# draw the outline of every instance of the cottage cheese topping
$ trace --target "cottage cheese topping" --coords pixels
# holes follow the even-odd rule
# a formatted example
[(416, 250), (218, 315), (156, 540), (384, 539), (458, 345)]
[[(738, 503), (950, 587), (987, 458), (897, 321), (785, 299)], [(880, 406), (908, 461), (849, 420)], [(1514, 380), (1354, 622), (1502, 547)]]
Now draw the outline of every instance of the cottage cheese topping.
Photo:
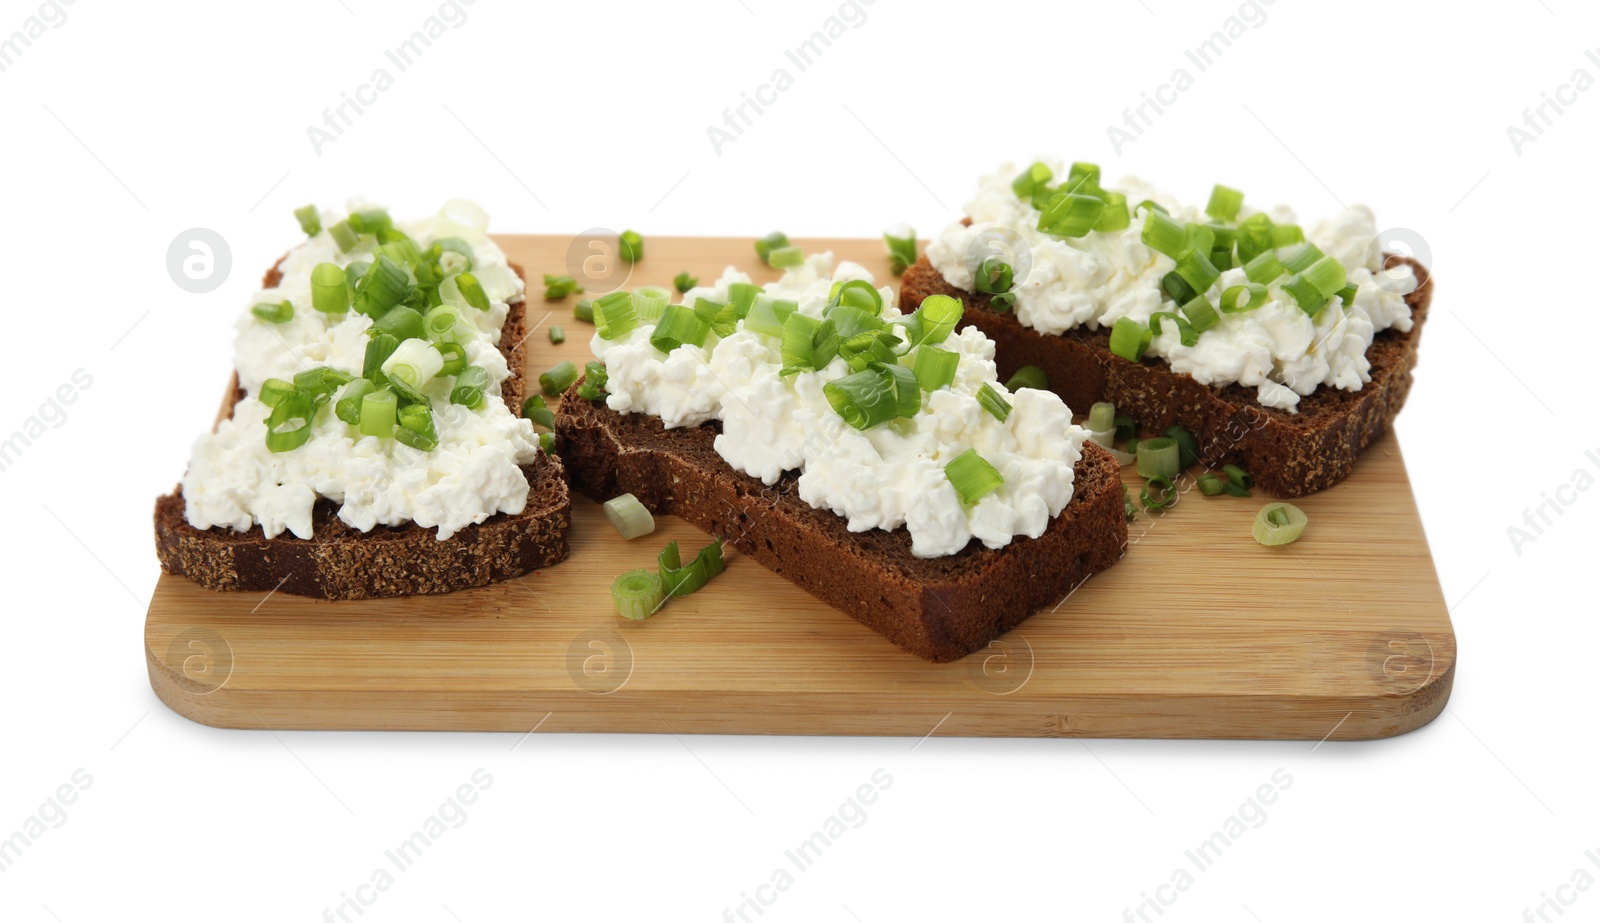
[[(996, 379), (993, 343), (974, 328), (951, 334), (940, 346), (960, 354), (953, 386), (927, 395), (920, 413), (863, 431), (847, 425), (823, 395), (823, 385), (851, 373), (845, 359), (835, 358), (824, 370), (783, 377), (779, 339), (746, 330), (742, 320), (728, 337), (709, 336), (704, 346), (684, 345), (664, 355), (648, 342), (654, 325), (643, 325), (616, 342), (594, 337), (590, 348), (607, 366), (608, 407), (621, 413), (642, 412), (658, 416), (668, 428), (723, 421), (714, 449), (734, 468), (772, 485), (787, 470), (800, 470), (798, 494), (807, 503), (847, 518), (850, 531), (908, 528), (916, 557), (935, 557), (957, 553), (975, 537), (991, 548), (1003, 547), (1017, 535), (1037, 538), (1071, 498), (1074, 472), (1087, 432), (1071, 423), (1071, 412), (1055, 394), (1030, 389), (1011, 394)], [(834, 268), (832, 254), (817, 254), (764, 289), (769, 296), (798, 301), (801, 313), (820, 318), (833, 281), (872, 278), (862, 267), (845, 261)], [(966, 509), (944, 473), (945, 463), (972, 447), (999, 470), (1006, 483)], [(1014, 408), (1004, 424), (980, 407), (975, 395), (985, 381), (1007, 398)], [(693, 289), (683, 297), (689, 305), (699, 296), (726, 302), (729, 284), (750, 280), (730, 267), (714, 285)], [(894, 291), (883, 287), (884, 317), (893, 325), (904, 316), (894, 308)]]
[[(222, 525), (242, 532), (259, 523), (268, 538), (287, 530), (302, 540), (313, 536), (312, 509), (319, 496), (340, 503), (339, 520), (361, 531), (411, 522), (437, 530), (439, 540), (499, 513), (520, 514), (527, 504), (528, 484), (519, 467), (535, 460), (539, 444), (531, 425), (505, 404), (498, 391), (509, 370), (497, 346), (510, 304), (523, 299), (523, 286), (497, 246), (485, 235), (487, 217), (471, 203), (452, 202), (432, 218), (396, 225), (425, 248), (435, 239), (454, 236), (467, 241), (474, 253), (473, 271), (491, 300), (490, 311), (465, 310), (462, 314), (476, 326), (476, 335), (463, 342), (468, 364), (483, 367), (491, 378), (484, 405), (475, 411), (449, 402), (450, 378), (435, 378), (423, 388), (432, 405), (439, 446), (426, 453), (391, 440), (361, 435), (325, 408), (317, 415), (309, 441), (292, 451), (273, 453), (265, 445), (267, 407), (255, 398), (264, 379), (292, 379), (295, 373), (322, 366), (361, 375), (371, 319), (355, 312), (332, 318), (313, 309), (309, 275), (320, 262), (347, 263), (373, 258), (370, 238), (350, 254), (341, 254), (326, 229), (297, 248), (283, 260), (280, 285), (254, 295), (250, 303), (291, 301), (294, 319), (282, 324), (263, 323), (246, 310), (236, 325), (235, 364), (245, 395), (230, 418), (197, 441), (182, 485), (188, 522), (200, 530)], [(322, 215), (325, 229), (344, 216), (330, 212)]]
[[(1358, 391), (1370, 378), (1366, 352), (1376, 332), (1394, 327), (1407, 332), (1413, 322), (1404, 298), (1418, 284), (1408, 267), (1385, 271), (1376, 245), (1377, 229), (1372, 211), (1358, 205), (1308, 230), (1306, 238), (1340, 261), (1357, 293), (1352, 304), (1339, 309), (1332, 303), (1314, 319), (1305, 314), (1278, 283), (1269, 285), (1269, 301), (1256, 311), (1221, 315), (1221, 323), (1202, 333), (1195, 347), (1182, 346), (1175, 325), (1165, 324), (1148, 351), (1204, 384), (1256, 386), (1261, 404), (1293, 411), (1301, 398), (1323, 385)], [(1163, 309), (1160, 282), (1176, 265), (1171, 258), (1149, 249), (1139, 240), (1145, 213), (1136, 211), (1128, 229), (1112, 232), (1092, 231), (1083, 238), (1059, 239), (1036, 230), (1040, 212), (1014, 194), (1010, 184), (1022, 169), (1009, 164), (981, 180), (977, 196), (965, 207), (972, 225), (953, 224), (928, 245), (928, 258), (951, 285), (971, 291), (974, 283), (970, 257), (984, 232), (1013, 234), (1028, 246), (1032, 269), (1016, 282), (1015, 314), (1021, 324), (1054, 336), (1081, 325), (1095, 330), (1124, 316), (1147, 323), (1151, 314)], [(1125, 194), (1130, 208), (1149, 198), (1180, 221), (1209, 222), (1202, 209), (1184, 205), (1132, 177), (1109, 189)], [(1226, 287), (1247, 281), (1241, 268), (1229, 269), (1207, 295), (1214, 307)], [(1275, 223), (1294, 223), (1294, 213), (1280, 207), (1267, 212)], [(1067, 174), (1064, 163), (1045, 159), (1058, 178)]]

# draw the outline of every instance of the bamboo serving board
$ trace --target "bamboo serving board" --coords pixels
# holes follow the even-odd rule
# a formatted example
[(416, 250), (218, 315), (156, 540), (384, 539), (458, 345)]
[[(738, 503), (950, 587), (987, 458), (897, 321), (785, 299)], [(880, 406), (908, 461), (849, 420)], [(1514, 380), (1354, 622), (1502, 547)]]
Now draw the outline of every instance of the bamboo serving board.
[[(1265, 549), (1251, 538), (1251, 519), (1267, 498), (1206, 498), (1193, 491), (1162, 516), (1139, 515), (1124, 559), (979, 653), (941, 666), (917, 659), (729, 548), (729, 567), (711, 586), (640, 624), (619, 619), (610, 608), (609, 584), (622, 570), (654, 566), (655, 553), (671, 538), (692, 551), (708, 537), (674, 517), (659, 517), (656, 534), (624, 542), (589, 499), (575, 496), (567, 562), (507, 583), (440, 596), (331, 603), (279, 594), (211, 592), (176, 576), (161, 575), (149, 609), (144, 642), (152, 687), (170, 708), (202, 724), (238, 728), (393, 729), (676, 733), (1363, 739), (1396, 735), (1430, 722), (1444, 708), (1454, 676), (1455, 640), (1398, 446), (1391, 434), (1366, 453), (1346, 483), (1298, 502), (1312, 523), (1296, 545)], [(590, 274), (590, 293), (639, 284), (668, 284), (680, 269), (713, 280), (731, 263), (764, 283), (778, 274), (757, 262), (749, 239), (647, 239), (645, 257), (626, 280), (604, 260), (611, 239), (509, 236), (498, 241), (530, 277), (530, 370), (534, 375), (564, 358), (583, 364), (593, 327), (571, 318), (573, 299), (540, 301), (539, 273)], [(865, 265), (881, 281), (891, 279), (881, 241), (872, 240), (800, 241)], [(554, 322), (566, 328), (567, 343), (552, 347), (546, 329)]]

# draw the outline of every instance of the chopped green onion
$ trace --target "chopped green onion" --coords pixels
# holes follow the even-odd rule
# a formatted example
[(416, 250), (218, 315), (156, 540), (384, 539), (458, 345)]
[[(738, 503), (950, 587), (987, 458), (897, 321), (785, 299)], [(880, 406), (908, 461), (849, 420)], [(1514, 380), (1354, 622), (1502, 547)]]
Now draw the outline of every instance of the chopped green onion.
[(865, 331), (847, 338), (841, 339), (838, 344), (838, 354), (846, 359), (852, 370), (859, 371), (874, 363), (896, 363), (898, 358), (894, 352), (892, 346), (901, 342), (898, 337), (883, 331)]
[(1046, 186), (1053, 177), (1053, 172), (1048, 166), (1041, 162), (1036, 162), (1013, 180), (1012, 189), (1019, 199), (1028, 200), (1032, 197), (1036, 189)]
[(387, 381), (381, 368), (399, 345), (400, 341), (396, 335), (381, 333), (372, 338), (367, 344), (364, 357), (362, 377), (372, 380), (376, 385), (382, 386)]
[(858, 279), (835, 283), (830, 295), (829, 306), (841, 305), (856, 308), (871, 314), (876, 318), (881, 313), (883, 301), (881, 295), (870, 282)]
[(641, 286), (633, 291), (631, 300), (640, 324), (655, 324), (671, 300), (671, 292), (662, 286)]
[(466, 350), (460, 343), (448, 342), (446, 343), (436, 343), (435, 347), (443, 358), (445, 363), (435, 377), (444, 377), (458, 375), (466, 366)]
[(998, 420), (1003, 423), (1007, 420), (1011, 411), (1011, 404), (990, 383), (986, 382), (981, 385), (976, 397), (978, 403), (987, 411)]
[(1189, 284), (1196, 293), (1206, 292), (1220, 278), (1220, 273), (1208, 257), (1207, 252), (1200, 250), (1190, 250), (1177, 260), (1177, 266), (1174, 271)]
[(1303, 242), (1305, 238), (1301, 227), (1293, 224), (1274, 224), (1271, 230), (1273, 248), (1280, 248)]
[(1222, 482), (1222, 488), (1224, 492), (1231, 496), (1238, 497), (1247, 497), (1251, 496), (1250, 489), (1236, 482), (1230, 480)]
[(1287, 503), (1275, 502), (1263, 506), (1256, 516), (1253, 527), (1253, 536), (1258, 543), (1267, 546), (1285, 545), (1296, 541), (1303, 533), (1308, 523), (1307, 515), (1296, 506)]
[(1344, 267), (1334, 256), (1323, 256), (1308, 268), (1301, 271), (1301, 275), (1313, 284), (1325, 299), (1330, 299), (1346, 286), (1347, 278)]
[(335, 403), (334, 412), (337, 418), (346, 423), (353, 426), (359, 425), (363, 398), (375, 390), (374, 384), (366, 378), (356, 378), (346, 384)]
[(752, 283), (737, 283), (730, 283), (728, 287), (729, 299), (737, 308), (737, 317), (741, 319), (747, 316), (757, 298), (761, 293), (761, 287)]
[(621, 260), (628, 263), (635, 263), (643, 257), (643, 241), (641, 235), (631, 230), (624, 230), (619, 236), (618, 255)]
[(1007, 390), (1013, 392), (1026, 388), (1041, 390), (1048, 390), (1048, 382), (1045, 372), (1039, 366), (1023, 366), (1016, 371), (1006, 383)]
[(398, 306), (390, 309), (375, 321), (371, 328), (374, 334), (391, 334), (401, 341), (420, 338), (426, 336), (426, 328), (423, 315), (414, 309), (406, 306)]
[(1153, 208), (1146, 211), (1145, 221), (1141, 233), (1141, 240), (1146, 246), (1175, 260), (1179, 259), (1190, 247), (1188, 229), (1184, 223), (1177, 221), (1158, 208)]
[(1194, 437), (1187, 429), (1180, 425), (1174, 425), (1166, 429), (1164, 435), (1175, 442), (1179, 451), (1179, 468), (1186, 468), (1197, 463), (1199, 459), (1198, 453), (1199, 449), (1198, 444)]
[(1298, 273), (1308, 269), (1324, 257), (1324, 253), (1314, 244), (1307, 242), (1303, 242), (1285, 249), (1281, 255), (1283, 265), (1289, 273)]
[(1098, 187), (1101, 175), (1101, 170), (1098, 164), (1087, 162), (1074, 162), (1069, 168), (1069, 173), (1064, 187), (1070, 190), (1076, 190), (1081, 187)]
[(1115, 439), (1130, 440), (1137, 436), (1138, 425), (1130, 415), (1118, 414), (1114, 419)]
[(601, 339), (614, 340), (625, 337), (639, 326), (639, 317), (634, 305), (633, 297), (629, 292), (618, 290), (596, 299), (593, 303), (593, 316), (597, 334)]
[(553, 432), (538, 433), (540, 450), (548, 455), (554, 452), (556, 436)]
[(456, 285), (462, 296), (471, 307), (486, 311), (490, 309), (490, 302), (486, 293), (478, 279), (471, 272), (463, 272), (454, 276)]
[(682, 305), (667, 305), (651, 334), (650, 341), (654, 347), (664, 353), (669, 353), (683, 345), (702, 346), (710, 331), (709, 325), (695, 314), (693, 310)]
[(292, 319), (294, 314), (292, 303), (286, 300), (278, 303), (272, 303), (264, 302), (253, 305), (250, 309), (252, 315), (265, 322), (279, 324), (287, 322)]
[[(1140, 498), (1146, 509), (1153, 511), (1170, 507), (1177, 503), (1179, 496), (1169, 477), (1157, 475), (1149, 478), (1145, 486), (1141, 489)], [(1152, 493), (1152, 487), (1162, 492), (1158, 495)]]
[(681, 597), (689, 595), (703, 587), (708, 581), (724, 571), (725, 565), (722, 549), (722, 543), (719, 538), (703, 548), (687, 566), (681, 565), (677, 541), (669, 542), (658, 557), (659, 576), (667, 595), (674, 597)]
[(1199, 295), (1177, 271), (1173, 271), (1166, 274), (1161, 281), (1161, 287), (1173, 301), (1180, 305), (1187, 303)]
[(344, 269), (335, 263), (325, 262), (316, 265), (310, 273), (310, 282), (313, 306), (317, 311), (327, 314), (344, 314), (350, 306), (350, 291)]
[(1335, 294), (1340, 299), (1343, 306), (1348, 309), (1353, 304), (1358, 292), (1357, 286), (1352, 285), (1347, 285)]
[(378, 208), (352, 212), (347, 219), (352, 229), (359, 233), (365, 234), (369, 233), (375, 234), (381, 229), (392, 228), (393, 222), (386, 210)]
[(948, 386), (953, 382), (959, 363), (960, 354), (931, 345), (926, 344), (917, 348), (912, 368), (921, 388), (926, 391), (932, 392)]
[(1126, 521), (1131, 523), (1135, 520), (1138, 511), (1129, 497), (1128, 489), (1125, 483), (1123, 484), (1124, 506), (1124, 513)]
[(926, 297), (920, 306), (908, 319), (906, 326), (910, 346), (914, 347), (925, 343), (937, 345), (943, 343), (954, 330), (965, 312), (962, 303), (949, 296), (937, 294)]
[(1220, 222), (1231, 222), (1236, 219), (1242, 206), (1244, 195), (1241, 191), (1219, 184), (1215, 184), (1205, 211), (1208, 215)]
[(556, 396), (567, 390), (579, 376), (576, 367), (571, 361), (563, 361), (540, 375), (539, 379), (542, 392), (548, 396)]
[(1224, 473), (1229, 481), (1238, 484), (1242, 487), (1247, 489), (1253, 487), (1254, 483), (1253, 476), (1238, 466), (1231, 464), (1226, 464), (1223, 469)]
[(611, 587), (612, 601), (617, 614), (630, 620), (641, 621), (650, 618), (660, 607), (665, 597), (662, 576), (647, 570), (634, 568), (616, 577)]
[(458, 372), (450, 394), (451, 403), (468, 407), (468, 409), (476, 410), (484, 404), (486, 391), (489, 386), (489, 376), (485, 369), (475, 366), (467, 366)]
[[(470, 270), (474, 264), (475, 255), (471, 246), (461, 238), (452, 236), (437, 239), (431, 245), (428, 252), (430, 259), (460, 265), (453, 272)], [(445, 253), (454, 253), (461, 257), (460, 261), (447, 258)]]
[(883, 235), (890, 260), (891, 274), (898, 276), (917, 260), (917, 246), (915, 232), (910, 226), (901, 224), (886, 230)]
[(574, 319), (582, 321), (593, 322), (593, 303), (591, 299), (586, 298), (580, 300), (574, 307)]
[(1133, 456), (1136, 461), (1139, 439), (1130, 437), (1126, 443), (1124, 451), (1126, 455)]
[(306, 443), (312, 435), (312, 421), (317, 405), (311, 392), (295, 389), (288, 392), (274, 404), (266, 422), (267, 432), (265, 443), (270, 451), (276, 453), (290, 451)]
[(421, 390), (426, 382), (437, 376), (444, 363), (443, 357), (433, 345), (424, 339), (404, 339), (385, 362), (382, 369), (391, 387), (410, 402), (427, 402)]
[(400, 407), (398, 413), (398, 425), (394, 431), (394, 438), (403, 445), (425, 452), (431, 451), (437, 447), (438, 441), (431, 411), (426, 404), (413, 404)]
[(375, 317), (381, 317), (390, 309), (404, 300), (410, 289), (410, 277), (407, 269), (387, 256), (378, 254), (355, 289), (356, 295), (355, 309), (360, 313)]
[(1266, 213), (1258, 213), (1240, 222), (1236, 230), (1236, 238), (1238, 259), (1241, 264), (1247, 264), (1260, 255), (1271, 251), (1273, 247), (1273, 223)]
[(767, 299), (761, 299), (756, 302), (744, 320), (744, 330), (768, 336), (782, 337), (785, 319), (778, 316), (776, 305), (780, 303)]
[(1261, 253), (1244, 265), (1245, 275), (1250, 282), (1265, 285), (1274, 281), (1288, 272), (1287, 268), (1281, 262), (1274, 251), (1268, 250)]
[[(1007, 295), (1013, 288), (1013, 269), (1009, 264), (998, 258), (992, 257), (983, 261), (974, 272), (974, 287), (977, 292), (997, 296)], [(1009, 309), (1012, 300), (1008, 298), (1004, 303), (997, 306), (1003, 309)]]
[(1223, 486), (1221, 481), (1215, 473), (1207, 472), (1200, 475), (1196, 480), (1196, 484), (1202, 495), (1209, 497), (1218, 495), (1223, 492)]
[(1246, 284), (1230, 286), (1222, 292), (1219, 304), (1222, 312), (1231, 314), (1252, 311), (1262, 306), (1268, 299), (1268, 290), (1265, 284), (1255, 282), (1250, 282)]
[(1091, 432), (1109, 432), (1115, 429), (1115, 405), (1110, 402), (1098, 402), (1093, 404), (1087, 418), (1085, 425)]
[(770, 257), (772, 252), (789, 246), (789, 239), (782, 231), (775, 231), (755, 242), (755, 250), (762, 261), (772, 265)]
[(819, 369), (815, 356), (815, 346), (822, 332), (822, 320), (797, 312), (790, 315), (785, 322), (780, 347), (783, 372), (788, 373)]
[(1082, 237), (1095, 227), (1105, 207), (1105, 203), (1100, 199), (1092, 196), (1063, 191), (1058, 193), (1047, 202), (1037, 225), (1039, 231), (1061, 237), (1074, 238)]
[(395, 429), (398, 406), (398, 397), (393, 391), (381, 390), (364, 395), (360, 405), (359, 430), (362, 435), (391, 438)]
[[(361, 281), (370, 270), (372, 265), (370, 261), (358, 261), (352, 262), (345, 267), (346, 285), (359, 295)], [(356, 310), (362, 310), (359, 302)]]
[(258, 391), (258, 400), (269, 408), (274, 407), (279, 403), (290, 393), (297, 389), (290, 381), (274, 378), (269, 378), (263, 381)]
[(1220, 318), (1216, 310), (1205, 297), (1198, 295), (1182, 306), (1181, 310), (1197, 334), (1214, 327), (1220, 322)]
[[(920, 386), (914, 372), (901, 366), (880, 365), (827, 382), (822, 389), (830, 404), (846, 423), (857, 429), (865, 430), (900, 416), (913, 416), (920, 407)], [(909, 379), (909, 384), (900, 374)]]
[(319, 234), (322, 228), (320, 215), (314, 204), (309, 204), (295, 209), (294, 214), (303, 232), (309, 237), (314, 237)]
[(963, 506), (971, 506), (1001, 486), (1005, 481), (997, 469), (974, 450), (970, 448), (946, 464), (944, 471), (947, 478), (955, 489)]
[(1105, 206), (1093, 229), (1100, 232), (1113, 232), (1128, 228), (1131, 224), (1131, 218), (1124, 193), (1106, 192)]
[(1136, 471), (1143, 477), (1175, 477), (1181, 469), (1179, 444), (1175, 439), (1164, 436), (1140, 440), (1138, 444), (1136, 463)]
[(685, 293), (696, 286), (698, 283), (698, 277), (692, 276), (686, 271), (680, 271), (674, 278), (674, 287), (681, 294)]
[(330, 235), (338, 247), (341, 253), (349, 253), (359, 245), (359, 235), (352, 227), (348, 220), (341, 220), (328, 228)]
[(589, 400), (599, 400), (605, 397), (608, 380), (608, 371), (602, 362), (590, 360), (586, 365), (582, 384), (578, 388), (577, 393), (580, 399)]
[(1172, 321), (1178, 328), (1181, 344), (1186, 347), (1194, 347), (1198, 341), (1198, 333), (1194, 328), (1184, 317), (1172, 312), (1156, 312), (1151, 315), (1149, 324), (1152, 337), (1159, 335), (1161, 331), (1160, 323), (1164, 319)]
[(297, 373), (293, 377), (293, 388), (311, 393), (315, 397), (325, 397), (352, 380), (353, 375), (328, 367), (317, 367)]
[(1113, 354), (1132, 362), (1139, 362), (1148, 348), (1153, 338), (1150, 327), (1128, 317), (1121, 317), (1114, 323), (1109, 339), (1109, 349)]
[(521, 416), (538, 426), (548, 429), (553, 429), (555, 425), (554, 413), (549, 408), (542, 395), (532, 395), (525, 399), (521, 411)]
[(378, 252), (387, 256), (404, 266), (412, 266), (421, 261), (421, 254), (415, 242), (402, 232), (396, 230), (386, 229), (378, 233)]
[(1144, 199), (1136, 206), (1134, 210), (1144, 209), (1148, 212), (1158, 212), (1164, 215), (1168, 214), (1167, 209), (1150, 199)]
[(772, 250), (769, 256), (769, 265), (775, 268), (787, 268), (798, 267), (804, 263), (804, 252), (799, 246), (786, 246)]
[(476, 329), (463, 318), (458, 307), (448, 304), (441, 304), (430, 309), (423, 319), (424, 336), (438, 343), (453, 343), (471, 335)]
[(565, 335), (563, 327), (559, 325), (552, 325), (548, 331), (548, 336), (552, 345), (559, 345), (565, 342)]
[(1294, 273), (1282, 285), (1283, 290), (1292, 296), (1304, 313), (1315, 317), (1327, 303), (1328, 297), (1323, 294), (1316, 283), (1301, 273)]
[(544, 274), (543, 278), (545, 289), (545, 300), (557, 300), (583, 291), (574, 278), (567, 275), (558, 275)]
[(655, 531), (655, 522), (649, 510), (631, 493), (626, 493), (603, 503), (603, 510), (607, 518), (625, 540), (632, 540)]
[(739, 317), (737, 305), (731, 302), (725, 303), (697, 297), (694, 308), (695, 314), (709, 326), (711, 332), (721, 337), (731, 335), (736, 328)]

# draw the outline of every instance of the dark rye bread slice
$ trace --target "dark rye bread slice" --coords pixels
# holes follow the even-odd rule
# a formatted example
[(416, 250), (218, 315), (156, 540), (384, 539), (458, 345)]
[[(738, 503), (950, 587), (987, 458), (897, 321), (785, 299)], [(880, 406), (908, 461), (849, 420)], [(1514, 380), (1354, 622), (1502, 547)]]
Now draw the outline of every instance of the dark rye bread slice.
[(1012, 313), (993, 310), (989, 297), (952, 287), (924, 256), (904, 272), (900, 298), (904, 311), (917, 307), (928, 295), (943, 294), (959, 299), (966, 306), (962, 326), (976, 326), (996, 343), (996, 357), (1002, 380), (1023, 366), (1039, 366), (1046, 373), (1050, 387), (1080, 414), (1097, 401), (1108, 401), (1138, 421), (1144, 434), (1158, 433), (1177, 423), (1192, 432), (1200, 446), (1202, 462), (1212, 467), (1234, 462), (1253, 474), (1257, 485), (1277, 497), (1300, 497), (1329, 487), (1348, 477), (1360, 453), (1384, 434), (1402, 407), (1410, 388), (1422, 326), (1428, 313), (1433, 287), (1428, 270), (1414, 260), (1390, 255), (1385, 265), (1410, 264), (1421, 284), (1407, 299), (1415, 326), (1407, 333), (1392, 329), (1379, 332), (1367, 352), (1372, 380), (1357, 392), (1323, 386), (1300, 400), (1297, 414), (1261, 405), (1253, 387), (1202, 385), (1186, 374), (1173, 372), (1164, 359), (1151, 356), (1136, 364), (1115, 356), (1109, 351), (1109, 330), (1073, 329), (1062, 335), (1044, 335), (1019, 323)]
[[(304, 541), (286, 532), (268, 540), (258, 524), (242, 533), (223, 526), (200, 531), (187, 523), (181, 487), (157, 500), (154, 517), (157, 556), (165, 572), (185, 576), (210, 589), (268, 591), (339, 600), (443, 593), (516, 577), (565, 559), (568, 553), (566, 530), (570, 523), (570, 495), (566, 473), (559, 458), (541, 452), (534, 462), (521, 468), (529, 483), (529, 503), (520, 515), (499, 514), (459, 530), (447, 540), (438, 541), (435, 530), (410, 523), (360, 532), (337, 519), (337, 504), (323, 497), (313, 506), (313, 538)], [(500, 349), (510, 368), (501, 390), (507, 406), (518, 413), (525, 393), (525, 303), (512, 306), (502, 330)], [(228, 416), (245, 393), (235, 383), (222, 416)], [(274, 288), (281, 278), (277, 265), (264, 276), (263, 288)]]
[(576, 385), (563, 397), (556, 421), (561, 450), (578, 488), (600, 502), (630, 492), (653, 512), (677, 514), (918, 656), (936, 662), (952, 661), (977, 650), (1042, 607), (1055, 604), (1090, 575), (1116, 563), (1128, 539), (1119, 468), (1110, 455), (1091, 443), (1076, 468), (1073, 498), (1038, 539), (1019, 538), (1001, 549), (989, 550), (976, 540), (956, 555), (931, 559), (913, 557), (907, 530), (850, 532), (841, 516), (811, 507), (797, 495), (798, 472), (787, 472), (773, 487), (731, 468), (713, 448), (721, 422), (666, 430), (656, 416), (641, 413), (621, 414), (577, 396)]

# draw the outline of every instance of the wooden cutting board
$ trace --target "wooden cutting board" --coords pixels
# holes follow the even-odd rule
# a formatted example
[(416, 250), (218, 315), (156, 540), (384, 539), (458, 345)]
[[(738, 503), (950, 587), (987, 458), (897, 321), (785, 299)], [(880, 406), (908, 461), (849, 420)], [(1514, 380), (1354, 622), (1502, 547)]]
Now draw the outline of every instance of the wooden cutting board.
[[(173, 710), (203, 724), (243, 728), (491, 730), (678, 733), (1363, 739), (1396, 735), (1430, 722), (1444, 708), (1454, 676), (1455, 640), (1397, 442), (1391, 435), (1369, 450), (1346, 483), (1299, 502), (1312, 524), (1295, 545), (1265, 549), (1251, 539), (1252, 516), (1268, 498), (1206, 498), (1193, 491), (1162, 516), (1139, 515), (1123, 560), (981, 652), (944, 666), (922, 662), (731, 549), (728, 569), (711, 587), (638, 624), (613, 614), (608, 584), (622, 570), (649, 566), (667, 539), (698, 548), (708, 537), (674, 517), (660, 517), (655, 535), (630, 543), (621, 539), (591, 500), (575, 498), (569, 561), (516, 581), (442, 596), (332, 603), (277, 594), (210, 592), (176, 576), (161, 575), (147, 615), (146, 654), (153, 689)], [(646, 255), (626, 279), (605, 260), (608, 239), (508, 236), (498, 241), (530, 277), (531, 371), (535, 374), (563, 359), (585, 362), (592, 326), (572, 319), (573, 299), (540, 301), (539, 273), (590, 273), (592, 292), (643, 284), (668, 284), (680, 269), (710, 280), (731, 263), (763, 283), (778, 275), (757, 262), (749, 239), (646, 239)], [(891, 279), (881, 241), (815, 240), (799, 243), (865, 264), (881, 281)], [(567, 343), (552, 347), (546, 335), (551, 323), (565, 328)]]

